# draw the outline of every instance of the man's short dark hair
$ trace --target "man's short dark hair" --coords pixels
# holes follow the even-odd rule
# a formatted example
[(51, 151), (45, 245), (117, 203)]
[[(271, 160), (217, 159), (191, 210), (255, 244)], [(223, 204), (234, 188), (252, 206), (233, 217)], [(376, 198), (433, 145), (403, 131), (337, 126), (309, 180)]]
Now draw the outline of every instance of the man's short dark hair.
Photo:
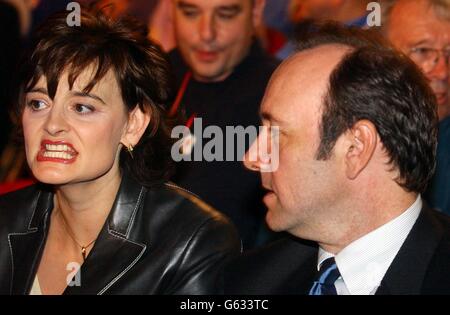
[(110, 19), (97, 7), (82, 8), (81, 12), (81, 26), (71, 26), (67, 25), (67, 11), (56, 14), (47, 20), (39, 29), (30, 50), (29, 55), (25, 57), (19, 76), (19, 88), (16, 105), (13, 109), (20, 130), (20, 119), (24, 106), (24, 97), (26, 92), (34, 87), (42, 76), (46, 77), (49, 96), (53, 98), (63, 71), (68, 70), (68, 82), (71, 89), (78, 75), (92, 64), (96, 67), (94, 76), (83, 90), (88, 93), (111, 69), (114, 73), (127, 111), (131, 112), (137, 105), (145, 112), (151, 112), (151, 121), (133, 152), (133, 159), (124, 149), (120, 156), (120, 167), (126, 169), (142, 184), (148, 186), (168, 179), (172, 169), (170, 153), (171, 144), (170, 131), (165, 109), (172, 100), (172, 81), (170, 67), (165, 55), (157, 46), (148, 39), (146, 27), (130, 17), (117, 20)]
[(329, 86), (324, 98), (322, 120), (320, 124), (321, 142), (317, 152), (317, 159), (328, 159), (338, 138), (358, 121), (365, 119), (373, 123), (389, 156), (393, 168), (400, 172), (396, 182), (407, 190), (420, 193), (424, 191), (434, 171), (437, 140), (437, 127), (438, 121), (436, 99), (420, 69), (407, 57), (394, 49), (384, 42), (373, 32), (340, 26), (334, 23), (327, 25), (323, 28), (319, 27), (310, 33), (310, 37), (305, 36), (299, 46), (299, 51), (329, 44), (341, 44), (353, 48), (339, 63), (330, 75)]

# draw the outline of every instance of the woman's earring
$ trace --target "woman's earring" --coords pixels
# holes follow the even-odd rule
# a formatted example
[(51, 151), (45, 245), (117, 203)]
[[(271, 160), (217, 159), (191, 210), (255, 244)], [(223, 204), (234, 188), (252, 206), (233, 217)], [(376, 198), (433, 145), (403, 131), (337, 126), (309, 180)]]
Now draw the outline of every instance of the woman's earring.
[(133, 158), (133, 152), (134, 148), (133, 145), (129, 144), (129, 147), (128, 145), (127, 150), (133, 160), (134, 156)]

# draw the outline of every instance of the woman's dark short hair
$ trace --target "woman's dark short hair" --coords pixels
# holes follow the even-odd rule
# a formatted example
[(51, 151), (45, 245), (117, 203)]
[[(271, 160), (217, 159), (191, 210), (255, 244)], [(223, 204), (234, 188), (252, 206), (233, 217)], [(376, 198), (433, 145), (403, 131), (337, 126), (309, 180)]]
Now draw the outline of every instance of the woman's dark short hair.
[(47, 80), (47, 88), (50, 98), (54, 97), (63, 70), (67, 70), (70, 89), (80, 73), (92, 64), (97, 66), (95, 74), (83, 91), (88, 92), (112, 69), (120, 88), (123, 101), (129, 113), (138, 105), (143, 111), (151, 113), (151, 120), (148, 127), (133, 151), (133, 158), (124, 149), (120, 156), (120, 167), (127, 170), (142, 184), (148, 186), (167, 180), (172, 171), (170, 152), (171, 143), (169, 122), (165, 109), (172, 99), (172, 79), (169, 64), (161, 49), (147, 38), (147, 28), (132, 18), (127, 17), (117, 20), (110, 19), (99, 10), (91, 8), (81, 8), (81, 26), (69, 26), (66, 21), (68, 12), (61, 12), (48, 19), (38, 30), (33, 44), (20, 72), (17, 102), (13, 113), (18, 123), (24, 107), (24, 97), (26, 92), (35, 86), (41, 76), (45, 76)]
[(437, 141), (437, 106), (435, 96), (422, 72), (410, 59), (379, 39), (376, 33), (345, 27), (333, 23), (329, 23), (312, 31), (311, 37), (303, 37), (303, 42), (299, 44), (299, 51), (329, 44), (340, 44), (353, 48), (340, 62), (330, 75), (328, 90), (324, 97), (322, 120), (320, 126), (321, 142), (317, 152), (317, 159), (329, 159), (338, 137), (354, 126), (357, 121), (365, 119), (373, 123), (390, 158), (390, 164), (400, 172), (396, 182), (407, 190), (420, 193), (424, 191), (434, 172)]

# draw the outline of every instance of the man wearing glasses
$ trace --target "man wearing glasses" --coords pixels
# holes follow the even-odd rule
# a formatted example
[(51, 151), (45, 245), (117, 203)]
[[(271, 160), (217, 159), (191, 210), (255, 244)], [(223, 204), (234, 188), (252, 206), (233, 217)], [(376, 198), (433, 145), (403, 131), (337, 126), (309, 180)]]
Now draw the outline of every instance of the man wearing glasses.
[(425, 196), (430, 205), (450, 214), (450, 125), (449, 76), (450, 42), (450, 0), (387, 0), (383, 5), (384, 17), (382, 21), (385, 35), (397, 48), (406, 54), (418, 65), (429, 80), (430, 85), (436, 96), (438, 104), (438, 114), (440, 121), (438, 142), (437, 163), (435, 175)]

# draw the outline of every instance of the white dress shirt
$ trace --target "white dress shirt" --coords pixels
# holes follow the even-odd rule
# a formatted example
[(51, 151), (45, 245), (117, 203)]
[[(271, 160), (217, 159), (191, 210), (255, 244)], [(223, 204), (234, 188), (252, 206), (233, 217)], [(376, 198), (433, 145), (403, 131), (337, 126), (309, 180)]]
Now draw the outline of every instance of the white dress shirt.
[[(422, 199), (419, 195), (414, 203), (404, 212), (394, 219), (350, 244), (340, 251), (335, 257), (336, 263), (341, 275), (335, 282), (336, 291), (338, 295), (373, 295), (378, 288), (385, 274), (404, 242), (421, 212), (422, 206)], [(319, 247), (318, 260), (318, 270), (325, 259), (335, 256)]]
[(34, 279), (34, 281), (30, 292), (29, 295), (43, 295), (41, 289), (38, 279), (37, 274)]

